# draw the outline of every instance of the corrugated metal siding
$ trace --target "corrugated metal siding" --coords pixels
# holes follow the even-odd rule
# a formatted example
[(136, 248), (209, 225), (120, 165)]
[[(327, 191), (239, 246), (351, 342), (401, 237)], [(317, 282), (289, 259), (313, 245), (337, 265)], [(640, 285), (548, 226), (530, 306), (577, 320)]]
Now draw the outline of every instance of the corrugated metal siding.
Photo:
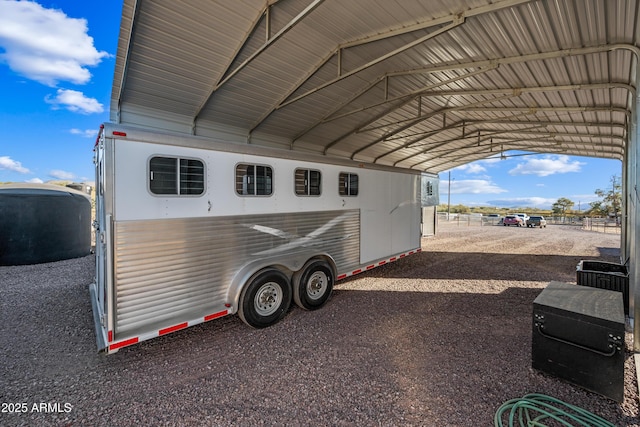
[(333, 257), (340, 272), (359, 265), (360, 251), (360, 219), (359, 210), (238, 216), (228, 217), (139, 221), (121, 221), (115, 223), (115, 332), (118, 339), (186, 321), (223, 309), (229, 297), (227, 293), (234, 276), (248, 261), (277, 255), (284, 259), (297, 251), (312, 248), (319, 253), (325, 251)]
[[(635, 71), (639, 60), (631, 50), (639, 46), (639, 0), (449, 1), (325, 0), (280, 38), (265, 48), (268, 18), (272, 38), (313, 1), (309, 0), (191, 2), (167, 0), (138, 0), (133, 26), (135, 0), (125, 0), (112, 99), (112, 119), (139, 125), (166, 126), (169, 130), (216, 136), (216, 129), (230, 129), (217, 134), (224, 139), (230, 133), (256, 144), (281, 145), (367, 161), (425, 168), (437, 173), (459, 163), (493, 155), (490, 145), (474, 152), (459, 127), (428, 137), (423, 143), (438, 148), (430, 151), (418, 150), (410, 143), (419, 135), (458, 121), (477, 122), (466, 127), (467, 132), (517, 129), (526, 125), (509, 125), (512, 120), (544, 123), (548, 132), (575, 132), (603, 150), (559, 141), (564, 153), (618, 158), (625, 141), (614, 142), (619, 149), (606, 151), (611, 142), (596, 135), (617, 132), (630, 123), (621, 112), (569, 111), (565, 108), (632, 108), (630, 93), (619, 89), (583, 89), (572, 91), (512, 94), (508, 99), (501, 95), (473, 93), (430, 96), (425, 92), (418, 110), (418, 100), (408, 103), (383, 101), (431, 86), (430, 91), (472, 91), (613, 82), (637, 86)], [(467, 16), (463, 24), (323, 88), (327, 83), (446, 25), (459, 14)], [(548, 146), (532, 136), (509, 148), (545, 152)], [(597, 121), (590, 137), (573, 125)], [(323, 123), (328, 116), (365, 107), (370, 108)], [(287, 105), (281, 104), (309, 91), (313, 94)], [(483, 68), (483, 74), (447, 81)], [(419, 25), (423, 28), (401, 34), (394, 31)], [(600, 52), (577, 52), (588, 47), (604, 47)], [(625, 44), (629, 49), (603, 50), (616, 44)], [(421, 115), (426, 118), (405, 128), (408, 121)], [(554, 58), (542, 56), (572, 49)], [(242, 63), (258, 52), (254, 59), (243, 68)], [(218, 82), (238, 71), (217, 89)], [(379, 81), (359, 96), (354, 96)]]

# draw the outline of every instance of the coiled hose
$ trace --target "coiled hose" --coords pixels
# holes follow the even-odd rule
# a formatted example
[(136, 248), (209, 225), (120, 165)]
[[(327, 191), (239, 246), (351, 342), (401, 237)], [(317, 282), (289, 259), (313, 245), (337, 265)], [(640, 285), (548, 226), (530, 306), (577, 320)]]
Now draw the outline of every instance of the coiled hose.
[[(558, 425), (572, 427), (578, 426), (589, 427), (616, 427), (615, 425), (592, 413), (581, 408), (566, 403), (560, 400), (541, 394), (528, 394), (521, 398), (509, 400), (501, 405), (498, 409), (494, 417), (494, 426), (497, 427), (546, 427), (546, 422), (552, 422), (554, 426)], [(508, 413), (508, 423), (504, 425), (503, 420)]]

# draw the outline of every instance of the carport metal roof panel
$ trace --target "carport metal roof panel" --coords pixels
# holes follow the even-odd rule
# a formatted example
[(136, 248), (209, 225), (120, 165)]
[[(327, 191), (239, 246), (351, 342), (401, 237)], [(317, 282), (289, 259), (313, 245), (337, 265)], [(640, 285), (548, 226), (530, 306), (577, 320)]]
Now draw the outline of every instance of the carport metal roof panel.
[(374, 0), (222, 0), (218, 1), (124, 0), (124, 4), (111, 105), (112, 122), (148, 126), (170, 131), (213, 137), (231, 142), (270, 145), (438, 173), (451, 167), (515, 150), (622, 159), (630, 133), (634, 104), (640, 40), (639, 0), (474, 1)]

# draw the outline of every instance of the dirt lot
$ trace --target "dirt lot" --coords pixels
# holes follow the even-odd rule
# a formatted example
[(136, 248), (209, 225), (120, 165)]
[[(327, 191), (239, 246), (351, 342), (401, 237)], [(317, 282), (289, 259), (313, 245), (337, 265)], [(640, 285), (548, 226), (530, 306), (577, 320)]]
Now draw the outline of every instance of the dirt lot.
[(331, 300), (323, 309), (309, 313), (294, 307), (281, 323), (263, 330), (252, 330), (233, 315), (133, 346), (109, 356), (96, 354), (88, 285), (93, 279), (93, 257), (32, 266), (0, 267), (0, 394), (2, 426), (23, 425), (161, 425), (468, 426), (492, 426), (495, 411), (504, 401), (534, 392), (544, 393), (591, 411), (620, 426), (638, 426), (638, 396), (632, 354), (627, 350), (625, 402), (619, 404), (531, 369), (531, 328), (532, 302), (550, 280), (575, 282), (575, 267), (581, 258), (619, 262), (619, 235), (599, 234), (556, 225), (541, 229), (448, 226), (441, 229), (437, 237), (423, 239), (423, 252), (338, 283)]

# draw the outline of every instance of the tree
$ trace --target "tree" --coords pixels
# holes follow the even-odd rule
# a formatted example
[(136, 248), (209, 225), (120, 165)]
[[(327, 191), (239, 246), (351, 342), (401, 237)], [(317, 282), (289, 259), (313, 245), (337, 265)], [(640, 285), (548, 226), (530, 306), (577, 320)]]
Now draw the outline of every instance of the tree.
[(575, 203), (569, 199), (567, 198), (559, 198), (552, 206), (552, 210), (554, 214), (559, 214), (563, 217), (565, 216), (566, 212), (572, 208), (573, 207)]
[(599, 189), (595, 190), (595, 194), (602, 199), (591, 203), (590, 204), (591, 208), (588, 212), (592, 215), (609, 216), (619, 217), (620, 215), (622, 203), (622, 186), (620, 181), (620, 177), (613, 175), (610, 180), (610, 186), (607, 190)]

